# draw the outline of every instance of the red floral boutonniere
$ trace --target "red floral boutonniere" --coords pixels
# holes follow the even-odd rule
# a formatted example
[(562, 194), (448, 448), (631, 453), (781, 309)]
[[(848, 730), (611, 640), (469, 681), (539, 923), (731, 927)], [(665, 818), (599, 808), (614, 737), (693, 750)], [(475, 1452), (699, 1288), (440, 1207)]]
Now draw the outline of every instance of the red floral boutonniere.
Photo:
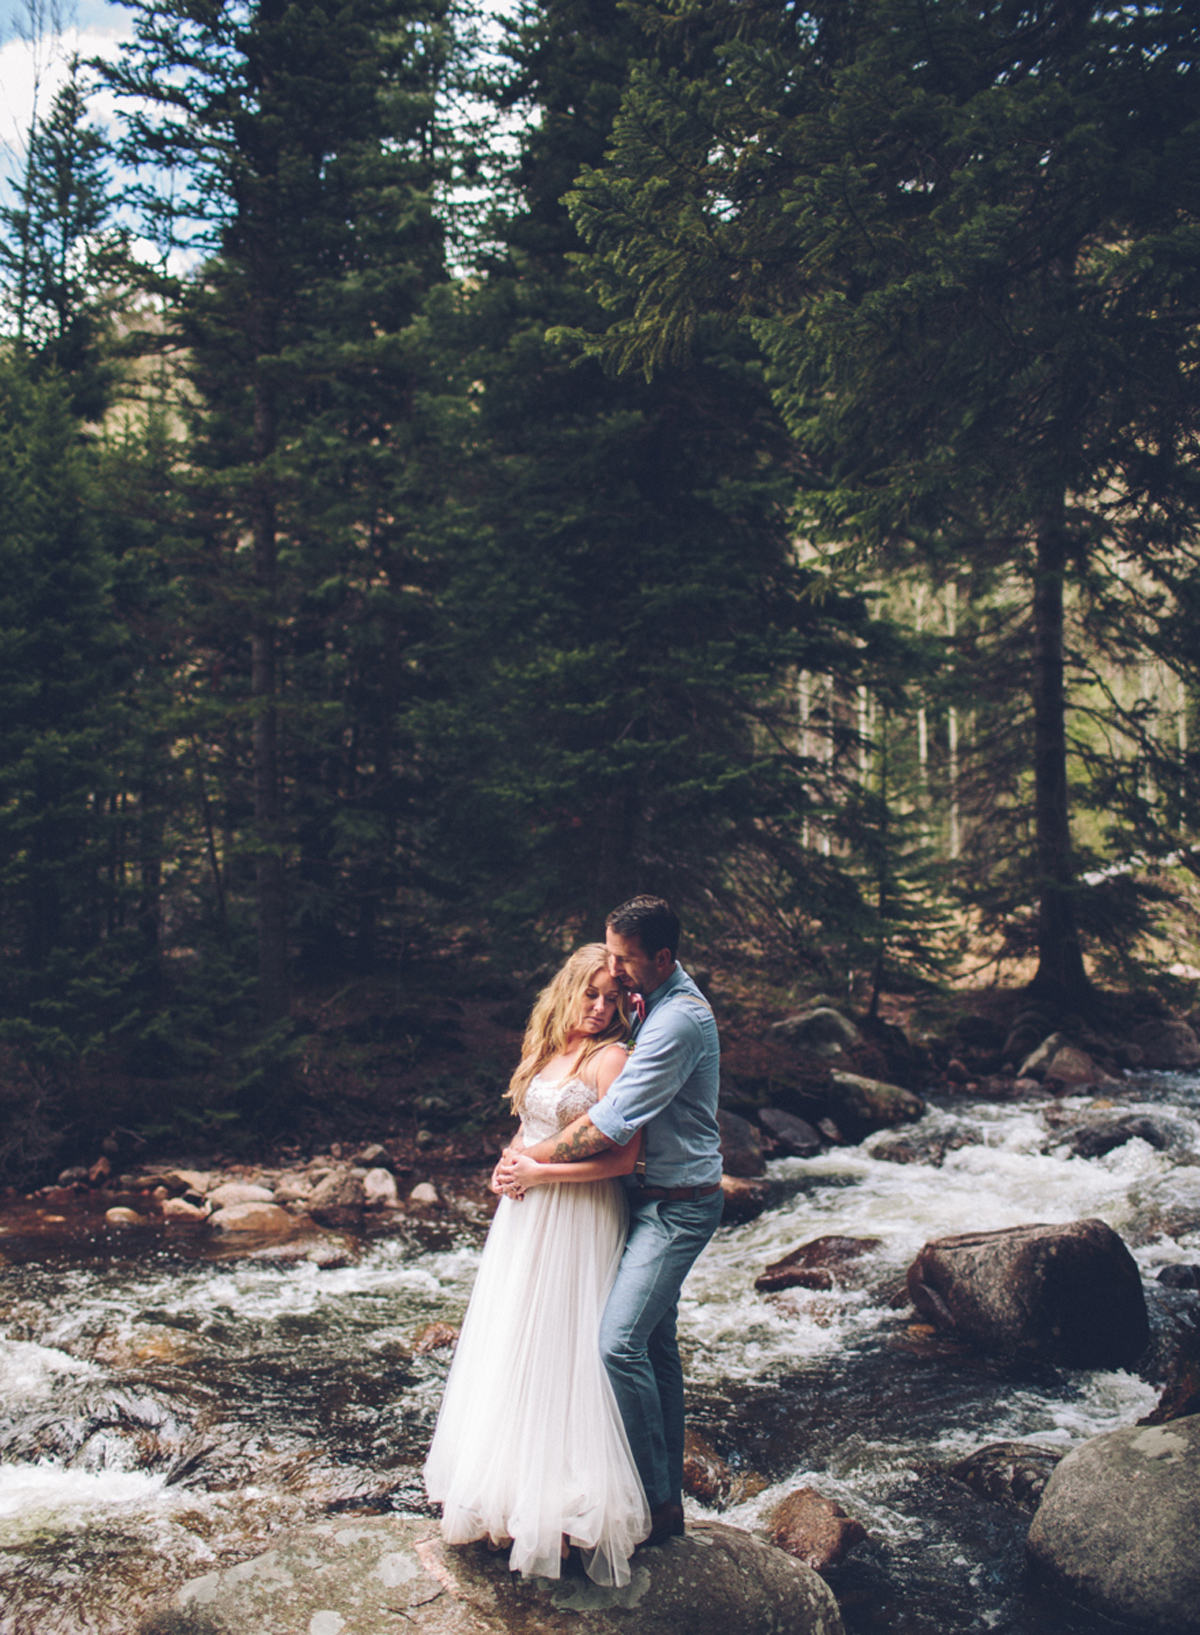
[(644, 998), (641, 993), (634, 991), (627, 994), (629, 1007), (634, 1017), (633, 1034), (626, 1046), (627, 1050), (632, 1052), (638, 1031), (644, 1022), (646, 1014), (646, 1007)]

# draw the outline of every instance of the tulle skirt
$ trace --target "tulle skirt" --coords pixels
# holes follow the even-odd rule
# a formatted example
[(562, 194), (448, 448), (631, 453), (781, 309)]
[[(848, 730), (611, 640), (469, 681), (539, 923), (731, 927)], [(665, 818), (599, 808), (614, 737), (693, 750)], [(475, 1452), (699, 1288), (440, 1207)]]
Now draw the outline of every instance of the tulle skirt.
[(562, 1534), (579, 1547), (588, 1576), (601, 1585), (623, 1586), (630, 1581), (629, 1557), (650, 1528), (646, 1500), (598, 1347), (599, 1323), (624, 1245), (626, 1214), (619, 1183), (604, 1181), (536, 1187), (520, 1201), (501, 1199), (485, 1246), (425, 1466), (426, 1492), (443, 1506), (442, 1536), (450, 1543), (512, 1539), (510, 1567), (527, 1575), (560, 1577)]

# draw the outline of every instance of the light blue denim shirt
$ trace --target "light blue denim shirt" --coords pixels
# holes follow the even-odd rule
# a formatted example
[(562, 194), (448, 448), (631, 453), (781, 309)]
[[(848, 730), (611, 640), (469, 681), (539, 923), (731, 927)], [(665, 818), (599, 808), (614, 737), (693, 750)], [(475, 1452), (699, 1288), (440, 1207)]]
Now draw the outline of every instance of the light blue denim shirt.
[(713, 1012), (693, 981), (677, 963), (672, 975), (646, 998), (646, 1017), (637, 1034), (631, 1058), (603, 1098), (590, 1111), (591, 1122), (612, 1141), (624, 1147), (644, 1126), (645, 1185), (659, 1187), (703, 1186), (720, 1181), (722, 1170), (716, 1114), (719, 1084), (719, 1041)]

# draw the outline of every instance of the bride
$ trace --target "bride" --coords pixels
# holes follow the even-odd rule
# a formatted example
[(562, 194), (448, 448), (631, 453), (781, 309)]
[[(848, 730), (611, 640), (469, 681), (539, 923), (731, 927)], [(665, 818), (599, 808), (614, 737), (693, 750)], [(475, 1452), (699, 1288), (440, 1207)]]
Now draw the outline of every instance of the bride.
[[(496, 1548), (511, 1544), (510, 1567), (525, 1574), (557, 1578), (569, 1545), (578, 1546), (588, 1575), (598, 1584), (622, 1587), (630, 1581), (629, 1556), (650, 1530), (649, 1510), (598, 1346), (599, 1321), (625, 1244), (626, 1206), (617, 1177), (634, 1169), (640, 1138), (599, 1157), (563, 1165), (518, 1160), (519, 1185), (501, 1199), (484, 1248), (425, 1467), (426, 1490), (443, 1507), (442, 1534), (451, 1545), (487, 1538)], [(522, 1122), (514, 1145), (519, 1149), (556, 1134), (600, 1100), (625, 1064), (629, 1024), (623, 992), (608, 971), (605, 946), (596, 942), (575, 951), (537, 1000), (527, 1026), (521, 1059), (507, 1092)]]

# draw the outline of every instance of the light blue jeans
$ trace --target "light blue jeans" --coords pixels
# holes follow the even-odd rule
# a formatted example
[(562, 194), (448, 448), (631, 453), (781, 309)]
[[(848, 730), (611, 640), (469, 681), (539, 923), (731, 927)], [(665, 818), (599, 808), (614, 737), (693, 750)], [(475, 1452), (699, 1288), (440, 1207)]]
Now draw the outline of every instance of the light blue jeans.
[(719, 1191), (694, 1201), (637, 1201), (632, 1193), (628, 1239), (599, 1329), (601, 1351), (651, 1511), (681, 1500), (684, 1435), (684, 1386), (676, 1332), (679, 1293), (688, 1272), (720, 1222), (724, 1198)]

